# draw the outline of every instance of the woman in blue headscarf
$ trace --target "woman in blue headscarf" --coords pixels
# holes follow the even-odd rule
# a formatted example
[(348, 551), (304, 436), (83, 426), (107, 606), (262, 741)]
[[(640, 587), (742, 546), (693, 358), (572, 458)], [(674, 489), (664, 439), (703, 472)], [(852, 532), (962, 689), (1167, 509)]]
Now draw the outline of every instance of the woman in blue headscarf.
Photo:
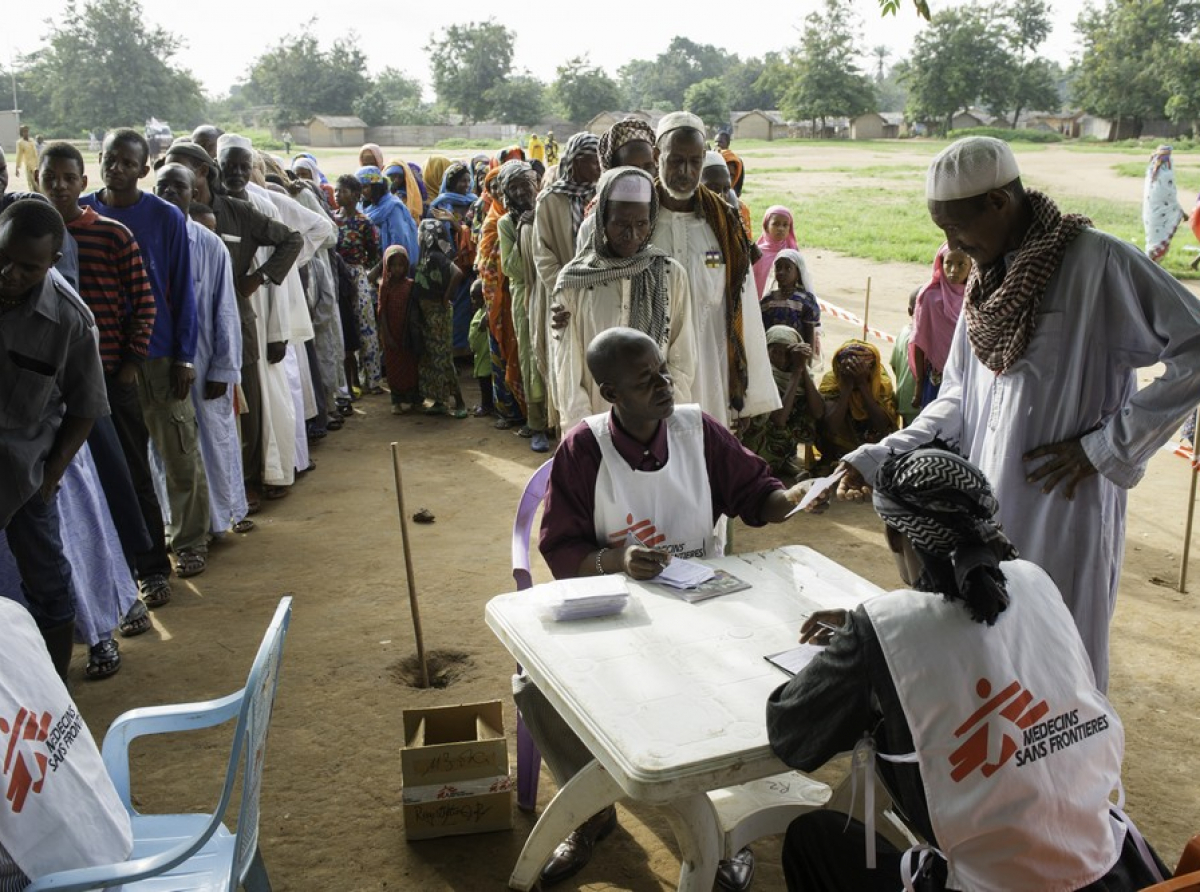
[[(473, 175), (467, 164), (456, 160), (448, 166), (443, 174), (439, 195), (429, 203), (429, 217), (442, 224), (443, 236), (451, 245), (451, 256), (459, 269), (468, 272), (474, 270), (475, 244), (472, 232), (473, 212), (479, 197), (472, 191)], [(467, 276), (455, 296), (453, 316), (453, 345), (455, 349), (465, 351), (469, 349), (469, 325), (473, 314), (469, 292), (474, 276)]]

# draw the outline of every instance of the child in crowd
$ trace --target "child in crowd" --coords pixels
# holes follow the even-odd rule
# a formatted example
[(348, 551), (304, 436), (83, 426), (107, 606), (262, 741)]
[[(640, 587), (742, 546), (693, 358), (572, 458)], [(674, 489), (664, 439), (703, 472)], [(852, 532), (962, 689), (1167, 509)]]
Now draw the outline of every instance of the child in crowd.
[(909, 361), (912, 372), (918, 383), (912, 402), (913, 408), (919, 409), (936, 398), (955, 329), (962, 310), (966, 283), (972, 267), (972, 261), (964, 252), (950, 249), (945, 243), (935, 256), (932, 279), (919, 294), (913, 314), (912, 333), (909, 349)]
[(739, 198), (738, 193), (734, 191), (729, 168), (723, 156), (718, 152), (710, 150), (707, 154), (702, 173), (701, 183), (707, 188), (723, 197), (733, 210), (737, 211), (746, 239), (751, 242), (754, 253), (751, 261), (758, 260), (757, 245), (753, 243), (752, 224), (749, 206)]
[(817, 424), (824, 414), (825, 405), (811, 377), (809, 368), (812, 357), (812, 349), (794, 328), (783, 324), (767, 328), (766, 336), (772, 372), (782, 403), (781, 408), (770, 414), (756, 416), (748, 420), (740, 435), (743, 445), (763, 458), (777, 477), (802, 478), (808, 474), (797, 461), (797, 448), (801, 443), (807, 446), (815, 443)]
[(897, 409), (905, 427), (909, 426), (919, 413), (919, 408), (914, 407), (913, 401), (916, 391), (916, 379), (909, 364), (909, 353), (912, 330), (912, 322), (916, 301), (922, 289), (918, 286), (910, 294), (908, 306), (910, 321), (902, 329), (893, 348), (890, 360), (890, 365), (896, 381), (896, 389)]
[[(359, 380), (359, 357), (363, 360), (364, 371), (367, 367), (379, 370), (378, 356), (380, 348), (375, 312), (376, 298), (368, 279), (368, 271), (379, 261), (380, 249), (379, 235), (375, 227), (358, 207), (362, 192), (361, 183), (352, 174), (338, 177), (335, 195), (339, 209), (335, 217), (338, 228), (337, 251), (349, 268), (356, 285), (358, 300), (356, 324), (360, 338), (358, 356), (348, 350), (346, 356), (346, 375), (353, 397), (361, 396), (362, 390)], [(366, 381), (368, 389), (380, 390), (377, 381)]]
[(795, 236), (793, 214), (785, 207), (777, 205), (768, 208), (763, 219), (763, 233), (756, 244), (762, 254), (753, 266), (756, 287), (760, 296), (766, 293), (767, 281), (773, 271), (775, 259), (779, 252), (788, 248), (798, 250), (798, 244)]
[(469, 330), (469, 342), (473, 357), (473, 375), (477, 381), (480, 391), (480, 403), (470, 411), (474, 417), (490, 417), (494, 410), (494, 403), (492, 383), (492, 372), (487, 310), (484, 305), (482, 288), (471, 288), (471, 300), (474, 311)]
[(407, 249), (400, 245), (393, 245), (386, 250), (380, 283), (377, 309), (384, 356), (384, 366), (391, 397), (391, 413), (397, 415), (410, 411), (414, 405), (421, 403), (418, 373), (418, 358), (421, 346), (419, 304), (411, 298), (412, 280), (408, 277), (410, 265)]
[(796, 331), (814, 355), (819, 355), (818, 332), (820, 321), (820, 309), (816, 298), (812, 291), (812, 279), (798, 250), (788, 248), (779, 251), (775, 259), (773, 272), (766, 282), (767, 291), (760, 302), (764, 330), (780, 325), (790, 327)]
[(865, 443), (875, 443), (899, 428), (895, 393), (889, 378), (883, 374), (880, 353), (873, 344), (853, 338), (839, 347), (832, 360), (831, 367), (822, 380), (819, 391), (825, 402), (824, 415), (818, 429), (818, 446), (824, 462), (834, 462)]

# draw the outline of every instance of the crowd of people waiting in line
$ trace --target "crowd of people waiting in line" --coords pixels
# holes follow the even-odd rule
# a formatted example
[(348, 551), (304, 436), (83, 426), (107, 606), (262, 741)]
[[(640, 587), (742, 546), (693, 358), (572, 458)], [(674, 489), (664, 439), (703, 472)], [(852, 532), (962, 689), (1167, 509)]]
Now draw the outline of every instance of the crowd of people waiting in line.
[[(985, 173), (955, 167), (929, 186), (931, 212), (949, 240), (936, 254), (931, 281), (910, 296), (912, 318), (890, 357), (895, 387), (876, 346), (858, 338), (824, 351), (819, 302), (787, 207), (769, 207), (756, 240), (741, 192), (747, 172), (723, 133), (712, 150), (699, 118), (675, 111), (653, 127), (631, 118), (602, 134), (575, 133), (558, 156), (539, 140), (460, 161), (434, 155), (422, 167), (363, 145), (356, 173), (330, 181), (310, 153), (286, 161), (255, 150), (248, 139), (206, 125), (170, 146), (155, 174), (153, 194), (138, 187), (151, 168), (147, 141), (131, 129), (108, 134), (101, 155), (103, 187), (89, 194), (84, 158), (68, 143), (47, 144), (37, 159), (36, 194), (6, 194), (0, 219), (0, 364), (10, 398), (0, 411), (0, 463), (8, 480), (0, 510), (12, 558), (5, 593), (19, 589), (64, 680), (75, 636), (89, 645), (88, 678), (106, 678), (121, 666), (114, 634), (139, 635), (171, 596), (170, 579), (204, 572), (211, 538), (249, 532), (263, 500), (280, 499), (311, 465), (308, 446), (342, 427), (356, 399), (389, 392), (392, 412), (488, 418), (547, 453), (558, 434), (607, 441), (605, 414), (621, 392), (627, 416), (644, 422), (585, 460), (598, 465), (646, 446), (638, 462), (651, 474), (666, 467), (666, 441), (653, 445), (676, 404), (691, 404), (674, 436), (704, 436), (705, 450), (738, 442), (763, 462), (748, 470), (773, 500), (778, 481), (849, 462), (844, 494), (865, 494), (889, 454), (936, 437), (949, 440), (986, 467), (998, 462), (991, 418), (1025, 405), (1019, 377), (997, 377), (987, 393), (965, 395), (975, 356), (1000, 375), (1021, 358), (1037, 315), (976, 317), (959, 324), (972, 287), (1000, 295), (1046, 287), (1047, 267), (1036, 252), (1060, 250), (1087, 227), (1021, 187), (1014, 160), (986, 143)], [(1142, 405), (1158, 406), (1153, 425), (1112, 425), (1105, 441), (1097, 425), (1113, 411), (1097, 404), (1093, 424), (1056, 443), (1042, 438), (1022, 457), (1051, 459), (1028, 476), (1073, 490), (1098, 469), (1132, 486), (1138, 456), (1196, 401), (1172, 373)], [(1107, 609), (1060, 583), (1101, 689), (1107, 685)], [(606, 539), (594, 530), (581, 536), (556, 576), (611, 572), (654, 560), (636, 549), (593, 548)], [(571, 837), (542, 877), (549, 884), (577, 871), (614, 818), (603, 813)], [(1150, 322), (1127, 359), (1174, 362), (1186, 347), (1162, 344)], [(640, 362), (596, 361), (596, 344), (618, 331), (645, 342), (620, 347)], [(754, 868), (746, 852), (719, 873), (722, 888), (746, 888)], [(469, 355), (480, 401), (468, 410), (455, 361)], [(703, 553), (720, 552), (722, 507), (714, 512)], [(779, 520), (783, 501), (766, 513), (757, 499), (732, 513)], [(559, 505), (573, 484), (555, 461)], [(549, 525), (542, 538), (570, 538), (571, 527)], [(1158, 310), (1187, 316), (1174, 293)], [(1103, 511), (1107, 541), (1124, 529)], [(1023, 226), (1041, 239), (1033, 246), (1012, 234)], [(1127, 381), (1096, 397), (1129, 397)], [(1089, 236), (1078, 242), (1093, 251), (1112, 251)], [(994, 216), (990, 230), (973, 221), (985, 212)], [(1056, 560), (1033, 558), (1056, 575)]]

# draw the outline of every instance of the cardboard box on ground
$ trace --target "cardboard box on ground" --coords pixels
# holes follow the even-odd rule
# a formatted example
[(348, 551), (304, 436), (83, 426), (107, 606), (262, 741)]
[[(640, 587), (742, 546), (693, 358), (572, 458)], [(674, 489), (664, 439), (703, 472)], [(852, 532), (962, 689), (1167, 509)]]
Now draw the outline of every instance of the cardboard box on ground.
[(512, 829), (512, 787), (500, 700), (483, 702), (403, 711), (404, 745), (401, 754), (404, 820), (407, 841)]

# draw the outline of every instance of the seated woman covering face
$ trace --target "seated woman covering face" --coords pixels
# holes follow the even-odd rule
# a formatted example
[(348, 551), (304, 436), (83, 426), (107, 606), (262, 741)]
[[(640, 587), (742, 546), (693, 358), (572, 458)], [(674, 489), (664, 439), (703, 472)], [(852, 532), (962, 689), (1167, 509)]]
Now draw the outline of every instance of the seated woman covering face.
[(124, 861), (133, 847), (129, 816), (112, 785), (90, 733), (54, 667), (33, 618), (22, 605), (0, 597), (0, 746), (6, 754), (3, 762), (5, 799), (0, 801), (0, 889), (9, 892), (26, 888), (29, 880), (60, 871)]
[[(833, 811), (813, 811), (791, 823), (782, 860), (789, 890), (865, 892), (901, 889), (900, 863), (924, 863), (911, 889), (1010, 892), (1014, 890), (1135, 890), (1155, 881), (1126, 825), (1110, 808), (1110, 796), (1119, 785), (1124, 738), (1120, 719), (1096, 687), (1088, 655), (1058, 590), (1044, 570), (1024, 562), (993, 520), (998, 504), (983, 473), (955, 453), (924, 446), (890, 459), (881, 469), (873, 497), (903, 580), (913, 588), (876, 596), (852, 611), (818, 611), (801, 628), (801, 640), (827, 644), (811, 664), (772, 694), (766, 708), (771, 748), (790, 766), (810, 772), (837, 754), (859, 747), (877, 749), (878, 771), (905, 815), (931, 848), (903, 855), (860, 823)], [(867, 842), (874, 842), (876, 868), (866, 867)]]
[(894, 390), (890, 380), (883, 372), (880, 354), (877, 348), (863, 340), (851, 339), (838, 348), (832, 360), (832, 367), (821, 380), (819, 391), (826, 404), (823, 420), (818, 427), (818, 445), (823, 461), (835, 461), (865, 443), (875, 443), (898, 428), (898, 417)]

